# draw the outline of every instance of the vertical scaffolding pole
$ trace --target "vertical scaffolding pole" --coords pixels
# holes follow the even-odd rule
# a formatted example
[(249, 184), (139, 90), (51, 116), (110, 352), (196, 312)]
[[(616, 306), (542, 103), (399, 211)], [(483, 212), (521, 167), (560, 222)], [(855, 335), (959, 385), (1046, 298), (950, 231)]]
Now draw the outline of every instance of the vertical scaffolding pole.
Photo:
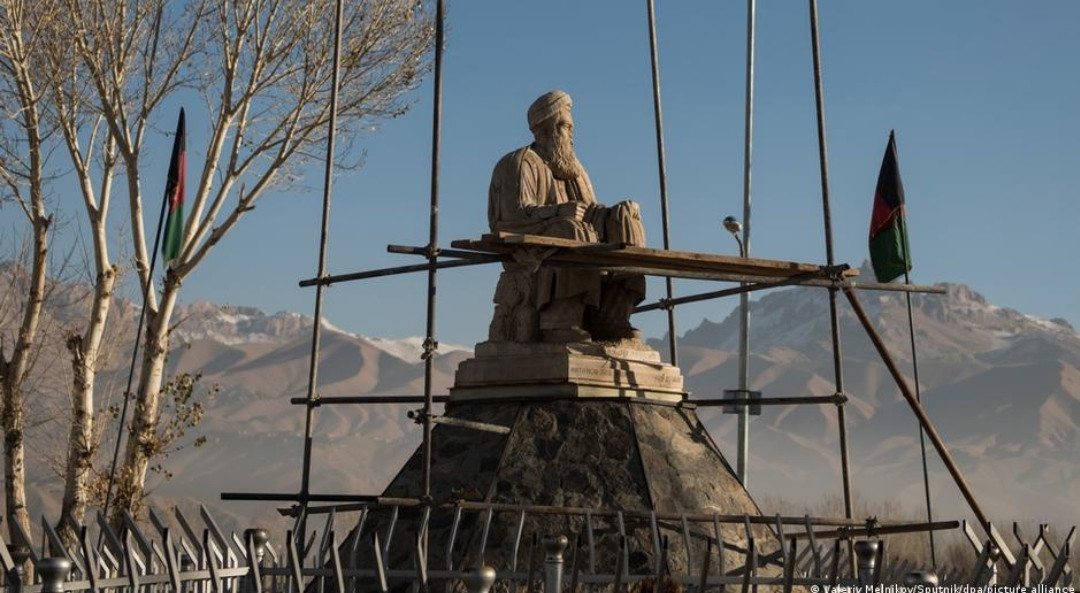
[[(816, 109), (820, 171), (826, 250), (827, 265), (833, 266), (835, 261), (834, 255), (828, 170), (827, 146), (825, 124), (823, 90), (817, 4), (817, 0), (809, 0)], [(838, 403), (837, 408), (842, 474), (845, 517), (849, 519), (853, 518), (853, 509), (850, 470), (850, 458), (848, 449), (846, 411), (844, 403)], [(842, 355), (837, 297), (838, 288), (834, 285), (829, 287), (829, 300), (836, 394), (844, 394)]]
[[(670, 250), (670, 236), (668, 202), (666, 176), (666, 166), (660, 90), (657, 38), (656, 33), (654, 0), (646, 0), (647, 5), (651, 63), (652, 89), (653, 93), (660, 195), (663, 232), (663, 249)], [(676, 325), (675, 320), (674, 307), (668, 306), (667, 310), (670, 353), (670, 361), (673, 366), (678, 366)], [(671, 300), (673, 296), (673, 279), (667, 276), (665, 280), (667, 301)]]
[[(909, 332), (913, 370), (914, 392), (917, 403), (921, 404), (921, 386), (919, 376), (915, 331), (911, 297), (911, 292), (905, 293), (909, 326)], [(919, 431), (920, 441), (920, 448), (927, 518), (927, 522), (933, 522), (933, 517), (926, 448), (926, 439), (925, 430), (920, 423)], [(931, 564), (933, 568), (937, 570), (936, 542), (934, 533), (931, 529), (928, 533)], [(905, 255), (905, 261), (910, 261), (907, 252), (907, 237), (902, 238)], [(905, 270), (905, 284), (911, 285), (910, 271)]]
[[(754, 80), (755, 34), (755, 0), (747, 0), (747, 49), (745, 101), (743, 204), (743, 235), (740, 244), (741, 254), (744, 258), (749, 257), (751, 220), (751, 188)], [(750, 313), (749, 292), (741, 292), (740, 298), (739, 361), (739, 389), (743, 397), (749, 397), (749, 335)], [(737, 475), (744, 488), (748, 488), (749, 430), (750, 406), (744, 405), (739, 409), (737, 434), (738, 438)]]
[[(321, 278), (326, 275), (327, 263), (329, 222), (335, 149), (339, 80), (340, 54), (342, 26), (343, 0), (336, 0), (335, 7), (333, 61), (333, 70), (331, 84), (330, 109), (327, 139), (321, 226), (317, 277)], [(317, 404), (317, 386), (321, 331), (322, 309), (325, 285), (321, 282), (316, 285), (316, 292), (306, 405), (304, 447), (301, 488), (298, 502), (305, 511), (310, 492), (310, 482), (314, 410)], [(296, 535), (298, 541), (303, 542), (306, 522), (302, 521)], [(306, 517), (306, 512), (302, 511), (299, 516)]]
[[(439, 163), (441, 134), (442, 64), (444, 40), (444, 19), (445, 11), (444, 0), (437, 1), (436, 16), (435, 55), (432, 143), (429, 243), (427, 249), (428, 266), (426, 335), (423, 355), (425, 364), (423, 424), (423, 466), (422, 485), (423, 499), (428, 500), (431, 494), (433, 380), (433, 365), (437, 343), (435, 339), (436, 311), (439, 206), (438, 201)], [(426, 541), (423, 549), (426, 557)]]

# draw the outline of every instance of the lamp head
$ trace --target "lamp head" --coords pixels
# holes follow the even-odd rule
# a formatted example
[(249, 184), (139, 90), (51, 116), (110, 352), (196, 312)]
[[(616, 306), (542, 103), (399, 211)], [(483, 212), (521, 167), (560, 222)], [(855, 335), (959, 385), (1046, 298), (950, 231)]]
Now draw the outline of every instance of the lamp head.
[(738, 236), (743, 230), (742, 223), (732, 216), (726, 216), (723, 221), (723, 225), (726, 230), (734, 235)]

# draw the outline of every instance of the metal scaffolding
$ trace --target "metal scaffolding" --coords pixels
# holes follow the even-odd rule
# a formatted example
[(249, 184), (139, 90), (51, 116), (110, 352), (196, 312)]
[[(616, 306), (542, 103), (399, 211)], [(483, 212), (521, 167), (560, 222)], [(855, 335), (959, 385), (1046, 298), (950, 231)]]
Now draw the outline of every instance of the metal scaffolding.
[[(228, 539), (204, 508), (202, 536), (177, 509), (175, 532), (151, 511), (152, 532), (125, 515), (126, 535), (120, 538), (99, 513), (97, 546), (91, 545), (90, 526), (70, 524), (79, 541), (63, 542), (47, 521), (42, 526), (55, 558), (35, 553), (25, 532), (9, 545), (0, 544), (0, 581), (11, 591), (207, 591), (387, 590), (409, 583), (426, 592), (431, 583), (463, 583), (470, 593), (485, 593), (497, 576), (511, 586), (560, 593), (564, 582), (564, 552), (571, 554), (569, 591), (576, 593), (581, 585), (622, 593), (630, 581), (667, 580), (703, 593), (709, 588), (779, 586), (786, 592), (797, 586), (875, 585), (886, 581), (930, 585), (930, 579), (909, 581), (911, 566), (884, 566), (880, 535), (960, 528), (959, 522), (884, 523), (854, 520), (837, 295), (842, 292), (973, 513), (983, 537), (965, 522), (962, 529), (977, 557), (970, 573), (941, 575), (940, 584), (1068, 585), (1073, 577), (1067, 564), (1076, 528), (1059, 540), (1043, 525), (1033, 541), (1013, 525), (1014, 547), (995, 529), (859, 301), (858, 290), (943, 293), (941, 288), (856, 281), (854, 271), (834, 260), (823, 93), (816, 0), (809, 0), (826, 262), (814, 264), (718, 255), (671, 250), (654, 0), (646, 0), (663, 232), (662, 250), (616, 244), (588, 244), (552, 238), (495, 233), (476, 240), (452, 241), (450, 250), (439, 247), (439, 187), (445, 0), (436, 0), (429, 242), (424, 246), (388, 246), (389, 252), (422, 256), (426, 263), (335, 275), (326, 273), (334, 149), (342, 0), (336, 0), (334, 72), (317, 274), (299, 285), (317, 289), (307, 394), (289, 401), (306, 409), (301, 487), (297, 492), (222, 493), (222, 499), (291, 502), (295, 524), (279, 556), (264, 530), (252, 529)], [(677, 364), (675, 306), (790, 285), (828, 290), (835, 385), (833, 394), (729, 400), (685, 397), (676, 406), (834, 405), (838, 420), (845, 516), (837, 518), (708, 513), (696, 514), (433, 499), (432, 495), (433, 425), (446, 424), (490, 432), (510, 432), (503, 427), (433, 413), (434, 404), (450, 401), (433, 391), (438, 270), (511, 261), (516, 252), (543, 249), (545, 265), (643, 274), (665, 278), (666, 296), (635, 311), (663, 310), (668, 316), (671, 364)], [(424, 393), (413, 395), (321, 397), (318, 388), (323, 292), (330, 284), (412, 273), (427, 272), (426, 333), (423, 344)], [(318, 407), (339, 404), (423, 404), (409, 415), (423, 427), (420, 497), (396, 498), (357, 493), (311, 492), (312, 426)], [(526, 520), (553, 514), (579, 526), (573, 543), (564, 535), (540, 542), (525, 537)], [(499, 520), (516, 527), (507, 559), (494, 570), (483, 561), (500, 552), (489, 548), (488, 533)], [(635, 524), (652, 536), (635, 552), (652, 555), (648, 574), (630, 573), (629, 525)], [(677, 297), (673, 293), (673, 278), (700, 279), (738, 284), (731, 288)], [(675, 574), (665, 574), (669, 536), (682, 541), (685, 566)], [(353, 511), (360, 516), (340, 545), (334, 534), (335, 516)], [(315, 515), (327, 515), (319, 544), (306, 524)], [(477, 567), (454, 565), (455, 553), (469, 546)], [(747, 150), (749, 154), (752, 83), (748, 71)], [(445, 566), (428, 565), (431, 550), (444, 551)], [(41, 584), (25, 583), (27, 561), (34, 566)], [(744, 558), (734, 570), (725, 569), (725, 552)], [(618, 547), (614, 552), (597, 539), (601, 527)], [(596, 558), (605, 553), (618, 561), (606, 568)], [(446, 533), (429, 529), (436, 521), (453, 527)], [(757, 539), (766, 528), (770, 546)], [(383, 512), (383, 524), (368, 519)], [(409, 553), (391, 559), (392, 549)], [(749, 229), (749, 195), (744, 219)]]
[[(891, 291), (943, 293), (941, 288), (855, 281), (847, 265), (836, 263), (834, 257), (816, 0), (809, 0), (826, 259), (823, 265), (737, 257), (671, 251), (656, 30), (653, 0), (647, 0), (647, 10), (663, 235), (663, 250), (612, 244), (585, 244), (548, 238), (500, 234), (488, 235), (480, 240), (453, 241), (451, 250), (439, 247), (439, 179), (441, 140), (442, 73), (444, 54), (445, 0), (436, 1), (429, 240), (426, 246), (388, 245), (389, 252), (425, 257), (426, 263), (335, 275), (326, 273), (327, 242), (335, 119), (331, 119), (323, 207), (323, 228), (319, 246), (319, 268), (316, 276), (299, 282), (302, 287), (316, 287), (315, 315), (307, 397), (291, 399), (291, 403), (307, 408), (301, 489), (294, 493), (223, 493), (223, 500), (292, 501), (297, 518), (327, 510), (309, 505), (314, 502), (348, 503), (331, 507), (343, 511), (353, 503), (365, 506), (387, 502), (373, 495), (313, 493), (310, 489), (312, 423), (315, 410), (322, 405), (374, 403), (423, 404), (412, 416), (423, 428), (421, 497), (407, 504), (438, 505), (431, 497), (432, 425), (452, 420), (434, 415), (433, 404), (447, 402), (447, 397), (433, 394), (432, 367), (438, 344), (436, 334), (437, 277), (440, 269), (496, 263), (511, 260), (516, 250), (545, 246), (551, 250), (544, 264), (562, 267), (587, 267), (665, 277), (667, 296), (634, 311), (664, 310), (668, 317), (672, 364), (677, 364), (674, 309), (679, 305), (785, 286), (817, 287), (828, 290), (836, 390), (828, 395), (726, 400), (715, 398), (683, 399), (683, 406), (834, 405), (837, 412), (845, 517), (834, 524), (841, 528), (839, 537), (850, 540), (861, 524), (854, 521), (845, 405), (848, 399), (844, 386), (837, 294), (844, 293), (919, 421), (953, 477), (988, 538), (998, 548), (1004, 547), (926, 414), (885, 349), (880, 337), (862, 310), (855, 292), (860, 289)], [(422, 356), (425, 366), (424, 392), (419, 395), (320, 397), (317, 380), (323, 289), (335, 283), (411, 273), (427, 272), (426, 329)], [(672, 278), (689, 278), (738, 283), (735, 287), (677, 298), (673, 293)], [(550, 507), (518, 506), (524, 512), (549, 512)], [(855, 553), (848, 549), (852, 575), (855, 570)], [(338, 26), (335, 41), (335, 62), (341, 34)], [(920, 529), (935, 529), (943, 526), (927, 523)], [(302, 522), (297, 537), (303, 537)]]

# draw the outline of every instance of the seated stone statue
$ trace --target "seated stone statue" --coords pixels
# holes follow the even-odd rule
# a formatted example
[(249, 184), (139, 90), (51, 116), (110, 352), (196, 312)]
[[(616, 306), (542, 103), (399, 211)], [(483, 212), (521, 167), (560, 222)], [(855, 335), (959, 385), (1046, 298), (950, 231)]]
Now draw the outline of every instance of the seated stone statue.
[[(527, 117), (535, 142), (506, 155), (495, 165), (489, 190), (488, 220), (491, 230), (555, 237), (586, 242), (605, 242), (644, 246), (645, 240), (638, 204), (626, 200), (609, 208), (597, 202), (589, 177), (574, 153), (570, 95), (557, 89), (541, 96), (528, 108)], [(615, 275), (590, 269), (554, 269), (538, 265), (543, 254), (518, 253), (516, 261), (505, 264), (494, 298), (497, 308), (488, 333), (491, 341), (529, 342), (534, 341), (560, 342), (601, 341), (640, 338), (640, 334), (629, 324), (629, 315), (645, 294), (645, 276), (634, 274)]]

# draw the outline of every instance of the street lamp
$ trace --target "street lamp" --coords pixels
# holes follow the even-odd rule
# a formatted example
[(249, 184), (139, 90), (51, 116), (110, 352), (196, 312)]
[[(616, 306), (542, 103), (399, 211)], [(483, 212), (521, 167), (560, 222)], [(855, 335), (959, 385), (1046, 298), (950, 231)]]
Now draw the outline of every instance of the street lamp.
[(741, 235), (743, 228), (742, 223), (733, 216), (726, 216), (723, 221), (723, 227), (733, 235), (739, 246), (740, 256), (745, 257), (745, 254)]
[[(748, 488), (749, 423), (750, 409), (749, 401), (751, 397), (748, 387), (749, 363), (749, 323), (750, 319), (749, 304), (749, 296), (747, 292), (741, 292), (740, 297), (739, 369), (739, 383), (736, 399), (744, 400), (736, 409), (738, 416), (738, 434), (737, 477), (744, 487)], [(723, 226), (734, 237), (738, 244), (740, 257), (746, 258), (747, 254), (743, 236), (743, 224), (733, 216), (728, 216), (723, 221)]]

